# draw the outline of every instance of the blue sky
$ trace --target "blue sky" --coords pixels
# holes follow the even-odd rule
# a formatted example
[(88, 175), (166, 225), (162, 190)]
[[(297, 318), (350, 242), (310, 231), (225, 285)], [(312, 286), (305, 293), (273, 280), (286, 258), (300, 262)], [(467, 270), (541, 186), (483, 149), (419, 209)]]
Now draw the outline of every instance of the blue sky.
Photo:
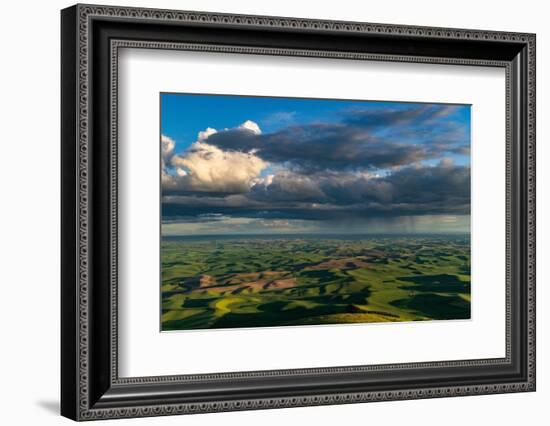
[(210, 95), (165, 94), (161, 96), (161, 128), (163, 156), (163, 232), (175, 234), (215, 233), (340, 232), (343, 228), (353, 232), (465, 232), (469, 230), (470, 128), (470, 105), (462, 105)]
[(247, 120), (261, 124), (263, 132), (273, 132), (291, 123), (318, 121), (334, 122), (338, 120), (337, 113), (353, 106), (361, 106), (362, 102), (331, 100), (316, 100), (293, 98), (260, 97), (242, 96), (197, 95), (165, 93), (161, 95), (162, 129), (163, 134), (171, 135), (181, 143), (182, 150), (194, 141), (198, 132), (208, 127), (231, 128)]

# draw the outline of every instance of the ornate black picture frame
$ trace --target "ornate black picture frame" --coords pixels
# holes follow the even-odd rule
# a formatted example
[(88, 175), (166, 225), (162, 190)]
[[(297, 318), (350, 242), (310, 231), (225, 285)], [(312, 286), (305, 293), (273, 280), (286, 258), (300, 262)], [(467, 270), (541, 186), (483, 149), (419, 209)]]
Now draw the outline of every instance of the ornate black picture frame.
[[(535, 391), (535, 34), (517, 33), (222, 14), (86, 5), (76, 5), (61, 12), (62, 86), (62, 277), (61, 300), (62, 339), (61, 414), (75, 420), (86, 420), (377, 401), (528, 391)], [(373, 365), (193, 375), (123, 378), (118, 376), (117, 277), (117, 60), (120, 47), (189, 50), (295, 56), (501, 67), (506, 70), (506, 183), (506, 354), (505, 358), (418, 363)]]

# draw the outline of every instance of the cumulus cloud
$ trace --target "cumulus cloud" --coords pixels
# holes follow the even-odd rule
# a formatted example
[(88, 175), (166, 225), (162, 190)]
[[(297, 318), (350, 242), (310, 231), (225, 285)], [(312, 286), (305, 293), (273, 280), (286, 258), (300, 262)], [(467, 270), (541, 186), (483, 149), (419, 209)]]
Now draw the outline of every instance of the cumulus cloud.
[(169, 185), (172, 179), (168, 173), (168, 168), (171, 163), (172, 157), (174, 156), (175, 142), (173, 139), (165, 135), (161, 135), (161, 179), (162, 185)]
[(247, 120), (239, 126), (239, 129), (242, 129), (247, 130), (257, 135), (261, 134), (262, 133), (260, 128), (258, 124), (250, 120)]
[(217, 133), (217, 130), (209, 127), (203, 131), (199, 131), (198, 136), (197, 138), (199, 142), (205, 141), (210, 136), (213, 134)]
[(267, 163), (252, 153), (234, 152), (228, 152), (204, 142), (195, 142), (185, 154), (174, 156), (171, 164), (178, 169), (186, 172), (174, 181), (174, 189), (193, 191), (233, 193), (248, 192), (255, 178), (259, 176), (260, 172), (267, 167)]
[(175, 141), (171, 138), (165, 135), (161, 135), (161, 158), (163, 170), (166, 166), (166, 164), (169, 164), (173, 155), (174, 155)]
[[(166, 136), (162, 136), (163, 168), (163, 190), (168, 192), (240, 193), (249, 191), (251, 187), (260, 174), (267, 167), (268, 163), (255, 155), (253, 151), (248, 152), (236, 151), (226, 151), (209, 143), (209, 138), (217, 133), (216, 129), (209, 128), (198, 133), (197, 140), (183, 154), (174, 154), (175, 144), (173, 140)], [(253, 134), (260, 134), (261, 130), (257, 124), (251, 121), (247, 121), (240, 125), (237, 131)], [(173, 171), (168, 171), (169, 166)]]

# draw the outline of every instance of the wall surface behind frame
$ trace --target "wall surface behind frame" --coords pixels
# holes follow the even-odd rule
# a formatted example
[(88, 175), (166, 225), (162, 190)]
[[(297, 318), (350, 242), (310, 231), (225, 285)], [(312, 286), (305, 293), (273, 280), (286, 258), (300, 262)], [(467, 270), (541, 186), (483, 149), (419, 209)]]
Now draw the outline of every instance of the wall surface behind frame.
[[(1, 421), (7, 425), (30, 424), (50, 425), (69, 424), (69, 420), (58, 417), (59, 391), (59, 65), (59, 10), (72, 4), (68, 1), (54, 0), (46, 2), (33, 1), (4, 3), (2, 10), (2, 62), (0, 84), (1, 125), (0, 130), (0, 178), (2, 207), (0, 211), (0, 318), (2, 342), (0, 356), (0, 391), (2, 404)], [(477, 424), (481, 418), (496, 425), (544, 424), (550, 393), (549, 345), (550, 339), (550, 292), (546, 285), (550, 280), (550, 192), (543, 189), (550, 186), (549, 147), (550, 125), (544, 118), (550, 116), (550, 96), (547, 76), (550, 75), (550, 29), (547, 24), (544, 2), (533, 0), (519, 2), (506, 0), (481, 2), (474, 0), (445, 3), (429, 0), (378, 2), (359, 2), (352, 0), (333, 2), (278, 0), (260, 2), (249, 0), (160, 0), (104, 1), (103, 4), (122, 4), (137, 6), (392, 23), (532, 32), (537, 32), (538, 171), (538, 391), (534, 393), (355, 405), (202, 415), (197, 416), (110, 421), (101, 424), (214, 425), (218, 424), (263, 425), (296, 424), (313, 422), (317, 425), (359, 422), (373, 424), (444, 425), (448, 426)]]

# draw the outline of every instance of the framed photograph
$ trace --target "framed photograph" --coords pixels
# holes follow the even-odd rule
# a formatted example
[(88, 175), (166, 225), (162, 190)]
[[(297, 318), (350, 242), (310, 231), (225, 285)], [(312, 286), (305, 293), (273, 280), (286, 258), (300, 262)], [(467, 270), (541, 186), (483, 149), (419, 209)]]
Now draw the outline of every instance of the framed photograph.
[(69, 419), (84, 420), (486, 394), (535, 390), (535, 34), (84, 5), (76, 5), (61, 11), (62, 85), (62, 368), (61, 413)]

